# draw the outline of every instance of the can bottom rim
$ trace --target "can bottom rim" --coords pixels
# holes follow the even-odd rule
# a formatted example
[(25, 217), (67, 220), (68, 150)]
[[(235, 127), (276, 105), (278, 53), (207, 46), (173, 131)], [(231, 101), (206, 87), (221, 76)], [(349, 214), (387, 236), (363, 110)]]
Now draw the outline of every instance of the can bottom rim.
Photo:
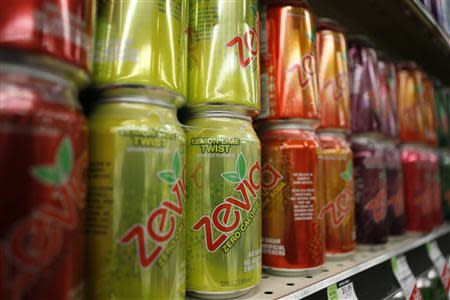
[(338, 261), (347, 259), (355, 255), (355, 250), (352, 250), (352, 251), (340, 253), (335, 253), (329, 252), (331, 253), (326, 253), (326, 256), (327, 260), (334, 261)]
[(324, 265), (323, 264), (321, 265), (316, 267), (310, 268), (294, 269), (282, 268), (276, 268), (267, 266), (263, 266), (264, 271), (275, 275), (286, 276), (308, 275), (313, 275), (319, 273), (322, 269)]
[(253, 285), (250, 287), (234, 291), (218, 292), (198, 291), (192, 290), (188, 290), (186, 291), (188, 295), (198, 298), (205, 299), (225, 299), (236, 298), (244, 295), (248, 293), (252, 289), (257, 285)]

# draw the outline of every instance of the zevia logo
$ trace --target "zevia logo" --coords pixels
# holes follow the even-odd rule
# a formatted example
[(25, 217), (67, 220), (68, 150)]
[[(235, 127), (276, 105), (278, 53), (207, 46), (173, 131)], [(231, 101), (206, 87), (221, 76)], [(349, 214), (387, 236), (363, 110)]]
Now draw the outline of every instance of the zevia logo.
[(269, 204), (270, 200), (272, 200), (283, 191), (286, 185), (283, 181), (284, 178), (280, 172), (274, 167), (269, 163), (265, 163), (262, 169), (262, 182), (264, 206), (265, 208)]
[(353, 195), (353, 170), (352, 163), (350, 160), (347, 164), (346, 170), (340, 173), (340, 177), (347, 183), (345, 188), (340, 192), (332, 202), (327, 203), (320, 211), (319, 218), (322, 218), (328, 214), (330, 214), (332, 223), (334, 227), (336, 227), (342, 224), (348, 214), (351, 210)]
[[(147, 268), (167, 249), (173, 249), (175, 241), (172, 240), (176, 234), (177, 224), (180, 221), (176, 219), (182, 217), (184, 212), (183, 204), (185, 199), (186, 189), (184, 179), (185, 167), (181, 173), (181, 159), (177, 150), (172, 157), (172, 169), (163, 171), (158, 174), (159, 179), (171, 186), (171, 191), (177, 202), (166, 200), (162, 201), (161, 205), (152, 211), (148, 217), (145, 224), (134, 224), (123, 236), (119, 241), (120, 244), (126, 245), (134, 241), (136, 242), (137, 255), (139, 264), (142, 268)], [(146, 248), (148, 238), (152, 241), (154, 245), (150, 250)]]
[(256, 61), (257, 59), (259, 44), (259, 19), (257, 16), (257, 8), (254, 6), (252, 6), (252, 11), (257, 21), (256, 28), (252, 27), (241, 35), (237, 35), (226, 44), (226, 46), (231, 48), (236, 46), (238, 49), (239, 61), (242, 68), (247, 68), (251, 62)]
[(74, 162), (73, 147), (70, 139), (66, 136), (58, 146), (52, 164), (43, 164), (31, 166), (30, 173), (32, 178), (47, 190), (41, 194), (42, 203), (28, 215), (18, 221), (10, 231), (7, 242), (0, 245), (0, 298), (21, 299), (23, 295), (39, 276), (41, 270), (55, 262), (62, 251), (66, 232), (76, 230), (79, 220), (78, 209), (85, 208), (85, 197), (86, 189), (84, 175), (87, 165), (87, 151), (82, 153), (78, 159)]
[(302, 89), (304, 89), (309, 83), (313, 83), (314, 81), (315, 67), (315, 59), (312, 53), (309, 53), (302, 57), (302, 58), (300, 62), (292, 65), (287, 68), (286, 73), (295, 72), (296, 72), (298, 79), (299, 84)]
[[(209, 252), (216, 252), (219, 246), (224, 253), (228, 253), (233, 247), (237, 243), (253, 221), (259, 206), (257, 199), (258, 193), (261, 187), (261, 170), (259, 162), (256, 160), (247, 172), (247, 163), (243, 154), (241, 152), (235, 164), (235, 171), (227, 172), (222, 174), (223, 179), (229, 183), (235, 185), (234, 190), (239, 193), (240, 197), (238, 198), (231, 196), (227, 197), (218, 205), (213, 210), (211, 214), (202, 216), (192, 227), (193, 230), (198, 231), (204, 229), (204, 233), (206, 246)], [(243, 220), (243, 212), (248, 214)], [(218, 232), (218, 236), (214, 237), (214, 232)], [(253, 198), (252, 202), (249, 196)]]

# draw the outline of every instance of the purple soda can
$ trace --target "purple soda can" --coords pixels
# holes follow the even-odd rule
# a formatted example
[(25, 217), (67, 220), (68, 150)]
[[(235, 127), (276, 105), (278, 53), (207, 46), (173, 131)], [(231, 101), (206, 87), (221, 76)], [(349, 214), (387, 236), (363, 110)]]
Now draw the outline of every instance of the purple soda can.
[(356, 211), (357, 237), (357, 242), (363, 245), (374, 246), (386, 243), (389, 235), (389, 225), (387, 215), (388, 206), (387, 193), (386, 174), (385, 165), (383, 157), (383, 147), (380, 143), (380, 141), (369, 136), (352, 136), (351, 141), (351, 145), (353, 153), (355, 188)]
[(395, 64), (386, 59), (384, 54), (380, 53), (378, 63), (378, 79), (380, 107), (380, 115), (381, 131), (385, 138), (395, 141), (398, 141), (399, 136), (398, 113), (396, 79), (396, 71)]
[(363, 37), (357, 36), (349, 39), (349, 48), (348, 53), (351, 93), (352, 134), (363, 134), (380, 132), (381, 128), (380, 119), (380, 106), (378, 76), (377, 55), (375, 50), (370, 46), (370, 42)]

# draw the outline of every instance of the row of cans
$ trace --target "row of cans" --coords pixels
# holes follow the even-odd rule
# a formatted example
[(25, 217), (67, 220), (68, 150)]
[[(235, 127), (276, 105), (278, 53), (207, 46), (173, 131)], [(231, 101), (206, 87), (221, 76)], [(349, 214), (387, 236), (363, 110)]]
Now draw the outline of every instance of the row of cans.
[(420, 0), (420, 1), (426, 9), (433, 17), (435, 20), (447, 33), (450, 37), (450, 1), (446, 0)]

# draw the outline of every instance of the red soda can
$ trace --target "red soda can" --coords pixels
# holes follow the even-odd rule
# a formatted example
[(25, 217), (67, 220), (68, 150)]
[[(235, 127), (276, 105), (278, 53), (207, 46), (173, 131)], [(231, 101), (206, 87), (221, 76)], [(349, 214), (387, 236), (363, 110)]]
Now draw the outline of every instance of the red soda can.
[(431, 219), (432, 211), (431, 191), (428, 187), (427, 179), (429, 172), (427, 171), (428, 165), (427, 153), (423, 150), (423, 146), (418, 145), (404, 144), (401, 149), (401, 155), (404, 183), (405, 208), (406, 214), (406, 230), (412, 232), (426, 232), (430, 230), (432, 221)]
[(95, 28), (95, 1), (91, 0), (37, 0), (33, 1), (21, 0), (3, 2), (3, 8), (0, 12), (0, 47), (15, 51), (19, 50), (46, 55), (76, 66), (90, 73), (92, 66), (93, 32)]
[(388, 208), (388, 215), (389, 231), (391, 235), (400, 235), (404, 233), (406, 221), (403, 185), (403, 177), (400, 151), (395, 142), (391, 140), (385, 140), (383, 143), (383, 154), (386, 167), (387, 188)]
[(319, 132), (319, 138), (321, 147), (320, 162), (321, 185), (322, 199), (324, 203), (320, 213), (319, 218), (325, 218), (326, 228), (326, 251), (327, 257), (339, 259), (348, 257), (353, 253), (356, 245), (355, 220), (355, 204), (352, 154), (350, 146), (345, 137), (344, 133), (334, 132)]
[(342, 30), (337, 23), (329, 19), (319, 19), (316, 40), (316, 53), (318, 57), (318, 72), (319, 97), (321, 105), (321, 116), (320, 129), (332, 128), (335, 129), (350, 130), (351, 126), (350, 121), (350, 93), (348, 75), (346, 41)]
[(383, 157), (383, 149), (378, 140), (367, 136), (353, 136), (351, 140), (351, 145), (353, 153), (356, 211), (357, 241), (360, 244), (373, 246), (386, 243), (389, 235), (389, 227), (387, 215), (388, 204), (387, 195), (386, 172)]
[(308, 274), (319, 270), (325, 261), (325, 218), (319, 218), (322, 202), (320, 190), (319, 159), (320, 146), (317, 136), (314, 132), (312, 124), (305, 124), (277, 121), (262, 123), (258, 130), (262, 145), (262, 156), (263, 166), (262, 170), (263, 202), (262, 222), (263, 226), (263, 267), (269, 272), (285, 275)]
[(397, 81), (397, 97), (400, 132), (400, 141), (403, 143), (416, 143), (423, 140), (422, 135), (423, 130), (421, 122), (422, 118), (419, 106), (419, 96), (417, 83), (415, 79), (414, 71), (415, 65), (412, 63), (403, 63), (397, 65)]
[(444, 219), (443, 214), (441, 198), (441, 189), (439, 163), (439, 157), (437, 152), (433, 148), (429, 148), (429, 166), (430, 170), (429, 181), (431, 186), (432, 200), (432, 218), (434, 227), (437, 227), (443, 224)]
[(284, 4), (280, 1), (274, 1), (262, 6), (261, 15), (261, 53), (262, 57), (261, 88), (261, 112), (258, 119), (319, 119), (319, 108), (317, 88), (316, 63), (314, 43), (315, 33), (315, 21), (307, 2), (303, 0), (289, 2)]
[(24, 65), (19, 65), (6, 61), (1, 61), (0, 76), (0, 177), (2, 184), (2, 199), (0, 203), (0, 284), (0, 299), (33, 299), (37, 300), (58, 299), (79, 299), (83, 298), (84, 234), (84, 216), (86, 185), (87, 157), (87, 123), (77, 103), (77, 92), (72, 82), (57, 73), (53, 74)]

